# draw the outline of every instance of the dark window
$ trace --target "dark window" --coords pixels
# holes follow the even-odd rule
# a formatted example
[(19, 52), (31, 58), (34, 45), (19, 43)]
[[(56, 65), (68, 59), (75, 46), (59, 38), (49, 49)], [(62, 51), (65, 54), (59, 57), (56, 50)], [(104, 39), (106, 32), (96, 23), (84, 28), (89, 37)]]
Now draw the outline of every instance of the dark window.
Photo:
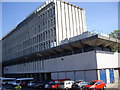
[(102, 48), (103, 47), (100, 46), (96, 47), (96, 50), (102, 50)]
[(74, 51), (74, 54), (82, 53), (82, 50), (78, 48), (79, 49), (75, 49)]
[(111, 51), (110, 48), (106, 47), (105, 48), (104, 46), (103, 51)]
[(61, 54), (60, 52), (58, 56), (61, 57), (66, 55), (65, 52), (62, 52)]
[(72, 55), (72, 51), (66, 51), (66, 55)]
[(90, 51), (94, 50), (94, 47), (88, 46), (87, 45), (84, 49), (84, 52)]

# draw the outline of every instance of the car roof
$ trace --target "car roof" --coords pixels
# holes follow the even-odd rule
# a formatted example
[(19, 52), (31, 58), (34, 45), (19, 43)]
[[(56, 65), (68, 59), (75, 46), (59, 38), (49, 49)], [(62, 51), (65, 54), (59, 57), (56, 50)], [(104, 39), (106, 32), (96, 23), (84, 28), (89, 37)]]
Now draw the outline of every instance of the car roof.
[(18, 80), (33, 80), (33, 78), (17, 78), (19, 79), (15, 79)]
[(99, 81), (103, 82), (103, 80), (92, 80), (92, 82), (99, 82)]
[(64, 80), (66, 81), (61, 81), (64, 82), (75, 82), (71, 80)]
[(50, 81), (60, 81), (71, 80), (69, 79), (57, 79), (53, 80)]

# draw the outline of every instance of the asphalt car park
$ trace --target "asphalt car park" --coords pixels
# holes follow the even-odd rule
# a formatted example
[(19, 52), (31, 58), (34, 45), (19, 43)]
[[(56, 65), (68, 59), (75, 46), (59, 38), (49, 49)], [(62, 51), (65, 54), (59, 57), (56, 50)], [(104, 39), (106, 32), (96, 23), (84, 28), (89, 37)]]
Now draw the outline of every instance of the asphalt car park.
[[(16, 88), (20, 88), (22, 90), (39, 90), (54, 89), (62, 89), (77, 90), (120, 90), (119, 87), (120, 87), (120, 83), (111, 83), (107, 84), (103, 82), (105, 81), (99, 80), (94, 80), (90, 82), (89, 83), (82, 80), (74, 81), (73, 81), (69, 79), (60, 79), (52, 80), (48, 82), (40, 81), (34, 81), (32, 78), (32, 80), (29, 78), (23, 78), (25, 79), (21, 78), (23, 79), (16, 79), (16, 80), (14, 83), (13, 81), (11, 82), (11, 80), (6, 82), (6, 80), (4, 81), (2, 86), (2, 90), (19, 90)], [(9, 83), (10, 81), (11, 83)], [(82, 87), (84, 88), (81, 88)]]
[[(2, 90), (15, 90), (15, 87), (12, 85), (3, 85), (2, 88)], [(113, 86), (107, 87), (106, 86), (105, 90), (120, 90), (120, 86), (117, 87), (115, 85), (111, 85)], [(36, 88), (22, 87), (21, 90), (48, 90), (46, 89), (42, 89), (44, 88), (40, 89)], [(77, 90), (75, 89), (69, 89), (72, 90)], [(120, 83), (118, 84), (120, 85)], [(116, 84), (116, 83), (115, 82), (115, 84)]]

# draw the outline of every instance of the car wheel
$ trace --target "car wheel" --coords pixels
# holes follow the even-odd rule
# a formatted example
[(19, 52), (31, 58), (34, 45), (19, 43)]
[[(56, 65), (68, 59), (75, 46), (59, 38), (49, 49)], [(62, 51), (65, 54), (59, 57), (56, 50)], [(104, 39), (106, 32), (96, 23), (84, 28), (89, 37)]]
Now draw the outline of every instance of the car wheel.
[(68, 87), (66, 87), (66, 90), (68, 90)]
[(105, 88), (101, 88), (103, 89), (99, 89), (101, 90), (105, 90)]

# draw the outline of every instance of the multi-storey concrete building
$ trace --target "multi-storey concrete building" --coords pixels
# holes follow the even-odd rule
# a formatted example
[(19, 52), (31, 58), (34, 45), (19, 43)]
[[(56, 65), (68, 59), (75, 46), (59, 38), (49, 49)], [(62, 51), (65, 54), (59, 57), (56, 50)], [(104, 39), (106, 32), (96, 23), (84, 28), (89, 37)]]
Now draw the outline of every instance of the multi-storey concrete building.
[(33, 53), (40, 51), (56, 46), (60, 45), (61, 41), (67, 38), (69, 39), (69, 38), (80, 34), (85, 31), (86, 31), (85, 16), (85, 14), (84, 9), (78, 7), (68, 3), (61, 1), (54, 1), (50, 2), (46, 2), (31, 14), (22, 22), (18, 25), (10, 32), (4, 37), (3, 38), (3, 60), (8, 60), (16, 58)]
[(69, 78), (74, 80), (81, 79), (88, 81), (95, 79), (101, 79), (105, 81), (106, 82), (113, 82), (113, 80), (118, 81), (120, 73), (120, 65), (118, 65), (118, 53), (114, 53), (110, 51), (113, 47), (117, 47), (120, 43), (118, 40), (110, 38), (111, 37), (105, 37), (104, 35), (94, 34), (89, 32), (85, 32), (86, 30), (85, 13), (84, 9), (78, 7), (69, 3), (62, 1), (56, 0), (58, 1), (53, 1), (44, 3), (43, 5), (38, 8), (31, 14), (22, 22), (18, 25), (10, 32), (5, 36), (2, 39), (3, 46), (2, 55), (4, 74), (5, 77), (14, 77), (18, 78), (23, 77), (34, 77), (34, 78), (46, 80), (51, 79)]

